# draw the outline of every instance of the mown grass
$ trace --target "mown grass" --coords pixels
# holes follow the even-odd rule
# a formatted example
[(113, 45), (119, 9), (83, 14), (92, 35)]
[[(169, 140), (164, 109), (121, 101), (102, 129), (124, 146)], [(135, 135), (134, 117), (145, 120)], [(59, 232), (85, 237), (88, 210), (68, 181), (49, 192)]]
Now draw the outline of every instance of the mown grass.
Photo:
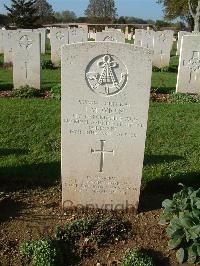
[[(60, 180), (60, 102), (56, 100), (46, 100), (36, 99), (32, 100), (18, 99), (0, 99), (0, 106), (1, 113), (0, 120), (0, 180), (1, 186), (7, 189), (26, 186), (51, 185)], [(181, 182), (192, 185), (200, 183), (200, 127), (199, 104), (173, 104), (151, 103), (150, 107), (143, 177), (143, 184), (150, 187), (156, 185), (162, 186), (165, 190), (167, 185), (177, 186), (177, 183)]]

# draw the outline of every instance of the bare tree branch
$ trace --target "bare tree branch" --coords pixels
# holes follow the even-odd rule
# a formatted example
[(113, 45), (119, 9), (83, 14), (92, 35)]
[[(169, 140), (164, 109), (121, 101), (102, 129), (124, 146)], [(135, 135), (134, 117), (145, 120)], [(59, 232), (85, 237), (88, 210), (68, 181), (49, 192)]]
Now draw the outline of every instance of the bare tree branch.
[(195, 17), (195, 15), (192, 9), (192, 7), (191, 0), (188, 0), (188, 4), (190, 13), (191, 14), (194, 19)]

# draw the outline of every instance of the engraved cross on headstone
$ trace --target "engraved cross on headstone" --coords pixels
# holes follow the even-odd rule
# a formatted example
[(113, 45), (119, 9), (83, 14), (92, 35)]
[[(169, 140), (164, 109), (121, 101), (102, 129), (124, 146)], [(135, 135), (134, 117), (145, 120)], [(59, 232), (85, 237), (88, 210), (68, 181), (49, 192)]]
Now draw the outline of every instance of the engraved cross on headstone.
[(25, 76), (27, 80), (28, 77), (28, 64), (25, 60)]
[(62, 40), (64, 37), (64, 33), (63, 33), (60, 31), (56, 33), (56, 37), (58, 40)]
[(26, 49), (30, 48), (31, 45), (32, 47), (32, 40), (27, 37), (29, 36), (25, 35), (21, 37), (19, 42), (20, 46)]
[(188, 61), (186, 63), (186, 60), (183, 61), (183, 66), (184, 66), (190, 69), (190, 76), (189, 83), (191, 83), (192, 77), (194, 72), (195, 74), (194, 80), (196, 81), (197, 77), (197, 71), (200, 70), (200, 52), (196, 51), (193, 51), (193, 53), (192, 58)]
[(162, 49), (161, 51), (160, 54), (161, 63), (163, 60), (164, 54)]
[(101, 148), (102, 149), (98, 150), (91, 149), (91, 153), (93, 154), (94, 153), (99, 153), (101, 155), (100, 162), (100, 171), (98, 172), (103, 172), (104, 164), (105, 154), (111, 154), (111, 152), (114, 157), (114, 150), (110, 151), (106, 151), (104, 148), (105, 144), (106, 141), (104, 140), (100, 140), (101, 144)]

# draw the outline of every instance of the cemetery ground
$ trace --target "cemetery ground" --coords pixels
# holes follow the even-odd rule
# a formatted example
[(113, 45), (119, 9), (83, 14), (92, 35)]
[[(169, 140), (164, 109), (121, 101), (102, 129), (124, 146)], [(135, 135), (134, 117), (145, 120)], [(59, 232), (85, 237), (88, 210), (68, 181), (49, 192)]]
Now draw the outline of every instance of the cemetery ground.
[[(82, 221), (89, 219), (95, 222), (95, 228), (91, 229), (90, 237), (82, 235), (76, 242), (77, 249), (74, 249), (74, 242), (65, 253), (66, 260), (73, 265), (114, 265), (120, 265), (126, 249), (141, 248), (149, 252), (154, 258), (156, 265), (178, 265), (175, 256), (175, 251), (168, 250), (167, 245), (168, 240), (164, 227), (158, 224), (160, 215), (162, 213), (161, 204), (164, 199), (171, 197), (173, 193), (180, 190), (179, 183), (199, 188), (200, 168), (200, 130), (199, 103), (172, 101), (170, 96), (175, 90), (178, 60), (173, 49), (170, 68), (159, 72), (154, 68), (152, 80), (152, 99), (150, 105), (147, 136), (140, 203), (139, 211), (137, 215), (130, 212), (109, 213), (101, 211), (84, 210), (70, 210), (63, 213), (61, 205), (60, 166), (60, 100), (51, 99), (50, 94), (46, 92), (46, 98), (20, 99), (13, 97), (9, 97), (12, 87), (12, 79), (10, 67), (0, 68), (0, 108), (1, 112), (0, 121), (0, 180), (1, 186), (0, 193), (0, 265), (31, 265), (19, 252), (19, 245), (25, 241), (36, 239), (49, 235), (54, 235), (57, 225), (64, 225), (79, 220), (76, 224), (76, 231)], [(42, 91), (50, 91), (51, 87), (60, 83), (60, 68), (51, 70), (47, 69), (42, 69)], [(47, 53), (42, 59), (48, 60), (51, 54)], [(125, 234), (121, 235), (122, 230)]]

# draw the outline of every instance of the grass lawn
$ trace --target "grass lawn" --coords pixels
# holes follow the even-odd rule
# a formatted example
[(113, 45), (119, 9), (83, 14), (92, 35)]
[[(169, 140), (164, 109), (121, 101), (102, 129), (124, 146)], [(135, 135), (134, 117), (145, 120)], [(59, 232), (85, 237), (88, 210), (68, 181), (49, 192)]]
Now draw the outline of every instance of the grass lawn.
[[(5, 184), (5, 189), (9, 189), (17, 183), (19, 186), (30, 185), (45, 185), (52, 184), (60, 180), (60, 102), (56, 100), (46, 100), (36, 99), (32, 100), (20, 99), (0, 99), (0, 108), (1, 112), (0, 121), (0, 158), (0, 179), (1, 185)], [(190, 185), (199, 184), (200, 176), (200, 127), (199, 104), (175, 104), (151, 103), (150, 107), (148, 128), (143, 176), (143, 183), (149, 187), (161, 185), (165, 190), (167, 185), (182, 182)]]

